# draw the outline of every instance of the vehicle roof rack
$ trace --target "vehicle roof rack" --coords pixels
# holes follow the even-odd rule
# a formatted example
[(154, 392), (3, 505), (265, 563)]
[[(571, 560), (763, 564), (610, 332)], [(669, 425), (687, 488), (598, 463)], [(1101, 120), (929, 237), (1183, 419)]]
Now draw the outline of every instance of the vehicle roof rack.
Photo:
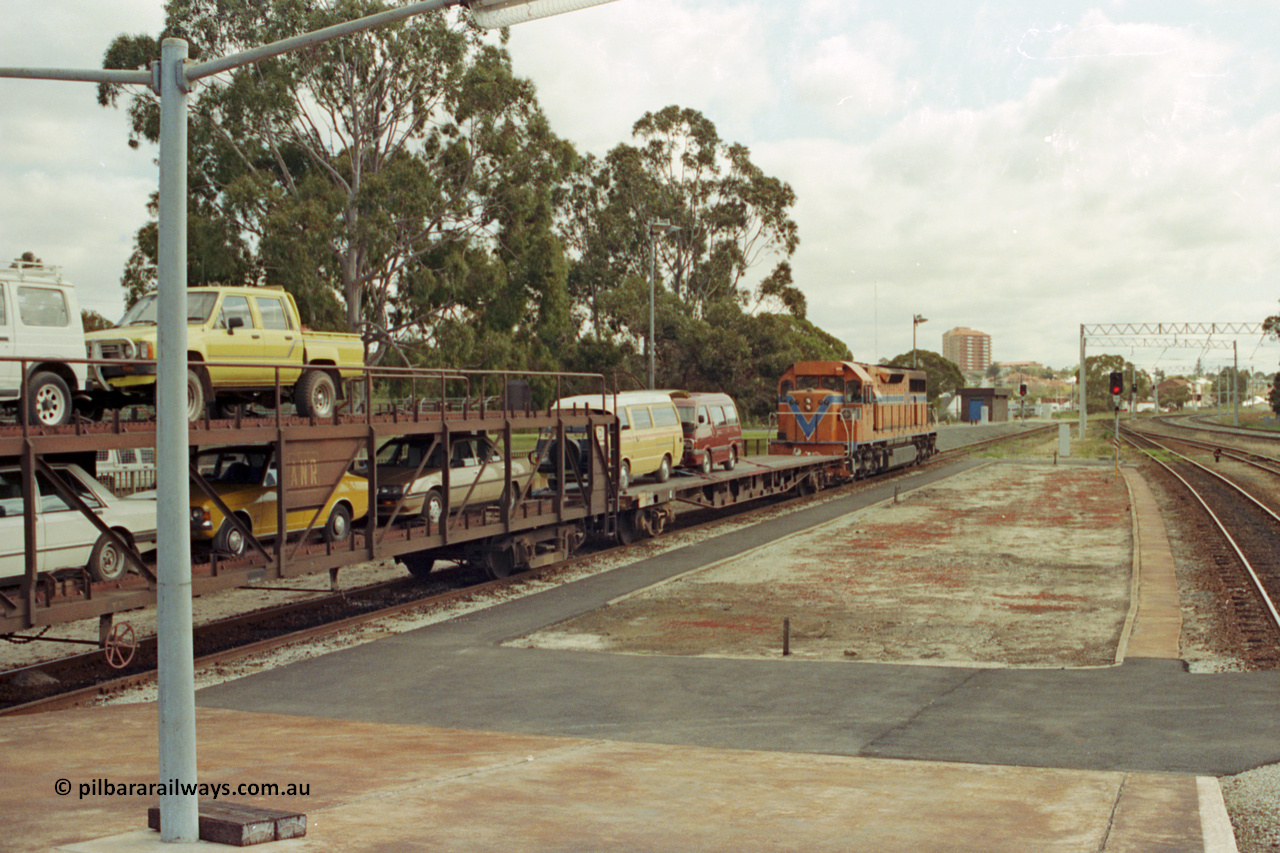
[(60, 267), (48, 264), (38, 260), (30, 261), (19, 258), (14, 260), (6, 270), (0, 270), (0, 275), (5, 275), (23, 280), (37, 280), (45, 282), (63, 283), (60, 271)]

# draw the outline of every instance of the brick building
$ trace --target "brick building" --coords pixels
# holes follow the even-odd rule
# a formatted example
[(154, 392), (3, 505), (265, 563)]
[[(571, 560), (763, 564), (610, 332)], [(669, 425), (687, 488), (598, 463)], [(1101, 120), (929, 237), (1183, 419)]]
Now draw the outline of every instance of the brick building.
[(956, 327), (944, 333), (942, 337), (943, 349), (943, 356), (958, 365), (963, 372), (984, 372), (991, 364), (991, 340), (988, 334), (966, 327)]

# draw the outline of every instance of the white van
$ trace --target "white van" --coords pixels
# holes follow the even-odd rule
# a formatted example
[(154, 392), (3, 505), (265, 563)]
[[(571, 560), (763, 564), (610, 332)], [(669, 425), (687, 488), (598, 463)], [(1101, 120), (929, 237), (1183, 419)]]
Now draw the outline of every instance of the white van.
[(27, 358), (28, 418), (33, 425), (56, 426), (69, 422), (72, 412), (74, 395), (86, 387), (86, 364), (68, 363), (67, 359), (85, 359), (86, 349), (81, 313), (73, 286), (63, 280), (55, 268), (36, 261), (16, 260), (6, 269), (0, 267), (0, 404), (15, 409), (21, 398), (24, 362), (14, 359)]
[(634, 391), (608, 395), (581, 395), (562, 399), (551, 406), (552, 414), (559, 408), (610, 412), (619, 418), (621, 466), (618, 483), (624, 490), (633, 479), (650, 474), (660, 483), (669, 479), (672, 469), (682, 458), (684, 437), (680, 419), (669, 392), (651, 391)]

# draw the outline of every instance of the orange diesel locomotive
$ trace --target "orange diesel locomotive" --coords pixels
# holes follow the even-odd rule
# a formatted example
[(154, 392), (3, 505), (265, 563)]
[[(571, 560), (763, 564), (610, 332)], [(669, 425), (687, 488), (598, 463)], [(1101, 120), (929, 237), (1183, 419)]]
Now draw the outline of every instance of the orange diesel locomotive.
[(926, 399), (926, 373), (922, 370), (847, 362), (800, 362), (787, 369), (779, 381), (776, 438), (770, 442), (770, 454), (844, 456), (847, 476), (861, 477), (887, 470), (898, 456), (914, 452), (914, 461), (923, 461), (936, 451), (937, 425)]

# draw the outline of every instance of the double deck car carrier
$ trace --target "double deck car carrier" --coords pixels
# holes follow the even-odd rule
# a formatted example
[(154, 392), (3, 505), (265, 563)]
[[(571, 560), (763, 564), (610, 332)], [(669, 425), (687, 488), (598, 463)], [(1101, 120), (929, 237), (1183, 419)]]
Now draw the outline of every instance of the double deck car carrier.
[[(557, 400), (571, 393), (608, 394), (604, 376), (367, 368), (343, 390), (347, 404), (325, 418), (299, 417), (284, 405), (266, 413), (236, 407), (225, 419), (206, 417), (188, 425), (191, 453), (235, 445), (268, 448), (278, 475), (261, 484), (274, 502), (279, 531), (289, 513), (304, 511), (311, 523), (297, 535), (264, 537), (240, 516), (219, 486), (193, 464), (190, 471), (192, 502), (212, 502), (239, 530), (247, 547), (236, 557), (213, 548), (193, 552), (192, 594), (327, 571), (334, 579), (341, 568), (393, 557), (420, 575), (441, 559), (478, 563), (496, 577), (566, 559), (589, 535), (628, 541), (663, 532), (679, 503), (720, 508), (785, 492), (805, 493), (822, 486), (841, 469), (837, 456), (749, 457), (732, 470), (705, 474), (681, 471), (665, 483), (638, 481), (620, 490), (618, 419), (602, 410), (557, 409), (535, 399)], [(36, 503), (28, 498), (22, 511), (28, 561), (21, 582), (0, 590), (0, 635), (98, 616), (105, 644), (114, 614), (155, 603), (155, 554), (130, 553), (138, 571), (116, 582), (94, 582), (82, 566), (40, 572), (36, 564)], [(28, 481), (54, 461), (75, 461), (92, 474), (100, 451), (154, 448), (156, 423), (147, 408), (136, 407), (91, 421), (79, 417), (63, 426), (41, 426), (24, 417), (0, 427), (0, 458), (18, 461)], [(432, 458), (451, 460), (439, 470), (438, 512), (412, 505), (408, 493), (392, 499), (380, 494), (378, 450), (393, 439), (409, 439), (423, 450), (414, 475), (430, 468)], [(323, 509), (352, 470), (366, 478), (368, 512), (339, 537), (326, 536)], [(455, 447), (484, 435), (491, 454), (455, 465)], [(499, 481), (502, 497), (479, 499), (482, 479)], [(587, 452), (565, 453), (568, 435), (588, 437)], [(389, 395), (396, 402), (378, 405), (360, 403)]]

